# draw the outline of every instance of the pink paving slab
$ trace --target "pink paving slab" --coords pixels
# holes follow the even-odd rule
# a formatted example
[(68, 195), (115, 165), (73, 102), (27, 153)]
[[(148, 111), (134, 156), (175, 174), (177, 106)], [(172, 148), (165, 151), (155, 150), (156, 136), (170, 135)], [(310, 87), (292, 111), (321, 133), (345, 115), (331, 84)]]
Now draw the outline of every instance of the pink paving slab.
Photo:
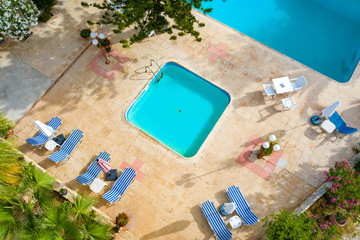
[(223, 44), (224, 43), (219, 43), (216, 48), (223, 51), (227, 48), (227, 45)]
[(131, 167), (131, 166), (128, 162), (124, 161), (120, 167), (120, 170), (121, 168), (124, 172), (125, 168)]
[(277, 163), (282, 155), (283, 151), (273, 152), (271, 155), (264, 168), (263, 168), (252, 162), (248, 159), (255, 146), (257, 145), (261, 146), (260, 145), (265, 141), (260, 138), (254, 135), (251, 135), (243, 150), (242, 151), (237, 160), (240, 164), (256, 174), (268, 181)]
[(208, 47), (208, 51), (213, 54), (210, 55), (210, 59), (212, 62), (216, 62), (219, 57), (223, 59), (225, 59), (229, 57), (229, 54), (225, 52), (225, 50), (227, 47), (225, 44), (221, 43), (220, 42), (217, 46), (211, 45)]
[(225, 52), (221, 52), (223, 53), (220, 53), (219, 57), (223, 59), (225, 59), (229, 57), (229, 54)]
[(208, 47), (208, 51), (213, 53), (214, 52), (217, 50), (213, 45), (211, 45)]
[(122, 168), (123, 172), (125, 168), (130, 167), (134, 169), (136, 173), (135, 179), (141, 182), (145, 176), (145, 174), (144, 173), (140, 171), (140, 169), (143, 164), (143, 162), (137, 159), (131, 166), (128, 162), (124, 161), (120, 167), (121, 170)]
[(216, 62), (219, 57), (220, 56), (218, 56), (214, 54), (212, 54), (209, 59), (213, 62)]
[[(112, 80), (117, 72), (122, 69), (127, 61), (130, 59), (122, 55), (118, 52), (113, 50), (108, 54), (115, 59), (116, 59), (117, 63), (109, 71), (101, 67), (99, 64), (100, 60), (105, 61), (101, 49), (98, 54), (94, 57), (88, 65), (88, 69), (89, 68), (98, 74), (110, 80)], [(112, 61), (114, 61), (113, 58)]]
[(142, 167), (143, 163), (141, 160), (137, 159), (136, 159), (134, 163), (133, 162), (132, 166), (134, 170), (138, 170)]

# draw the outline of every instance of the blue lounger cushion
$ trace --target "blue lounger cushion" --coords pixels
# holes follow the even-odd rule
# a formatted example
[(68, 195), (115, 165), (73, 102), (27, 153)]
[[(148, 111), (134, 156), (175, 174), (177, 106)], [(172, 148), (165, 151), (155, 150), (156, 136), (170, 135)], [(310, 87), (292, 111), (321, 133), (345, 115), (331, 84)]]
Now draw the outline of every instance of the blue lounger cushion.
[(77, 129), (75, 129), (65, 141), (61, 146), (60, 150), (49, 156), (49, 159), (56, 163), (57, 163), (65, 159), (70, 155), (82, 138), (83, 137), (83, 133), (81, 130)]
[(257, 222), (258, 222), (258, 218), (251, 210), (249, 205), (241, 193), (240, 189), (236, 186), (232, 186), (227, 189), (227, 193), (231, 201), (236, 204), (236, 210), (237, 212), (241, 217), (243, 221), (246, 225), (252, 225)]
[(329, 119), (335, 126), (338, 132), (345, 134), (350, 134), (354, 133), (358, 131), (356, 128), (348, 127), (345, 122), (339, 114), (335, 111), (329, 118)]
[(97, 159), (101, 159), (107, 162), (109, 162), (110, 158), (110, 154), (105, 151), (102, 151), (97, 157), (90, 165), (87, 169), (85, 173), (77, 177), (76, 180), (82, 184), (85, 185), (91, 182), (100, 174), (101, 170), (97, 164), (96, 163)]
[(209, 224), (215, 233), (218, 239), (223, 240), (228, 240), (232, 238), (232, 234), (226, 226), (218, 211), (216, 209), (213, 203), (209, 201), (207, 201), (202, 204), (201, 203), (201, 208)]
[[(31, 138), (26, 139), (26, 142), (33, 146), (36, 146), (44, 144), (50, 137), (47, 136), (40, 131), (38, 135), (38, 136)], [(45, 125), (47, 125), (51, 127), (55, 130), (57, 130), (62, 123), (62, 120), (56, 116), (55, 116)]]
[(121, 175), (115, 182), (112, 187), (111, 190), (103, 194), (103, 198), (109, 202), (109, 203), (113, 203), (118, 200), (120, 199), (120, 198), (124, 193), (136, 175), (136, 174), (135, 170), (130, 167), (127, 167)]

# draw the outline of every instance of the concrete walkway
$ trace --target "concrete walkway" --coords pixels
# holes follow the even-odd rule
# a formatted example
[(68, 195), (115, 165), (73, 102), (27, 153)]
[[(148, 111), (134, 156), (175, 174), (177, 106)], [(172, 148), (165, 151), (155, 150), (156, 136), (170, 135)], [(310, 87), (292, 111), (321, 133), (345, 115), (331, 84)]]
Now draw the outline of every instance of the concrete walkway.
[(51, 85), (54, 81), (25, 62), (17, 57), (7, 52), (0, 52), (0, 107), (1, 111), (5, 112), (7, 117), (17, 122), (31, 107), (38, 99)]

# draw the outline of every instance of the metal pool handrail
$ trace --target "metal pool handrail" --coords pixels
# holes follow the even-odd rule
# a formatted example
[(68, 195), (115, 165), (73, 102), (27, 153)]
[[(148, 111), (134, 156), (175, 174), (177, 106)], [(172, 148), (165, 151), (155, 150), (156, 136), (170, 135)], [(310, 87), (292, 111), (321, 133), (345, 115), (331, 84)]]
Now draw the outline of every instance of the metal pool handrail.
[(157, 78), (157, 82), (160, 80), (163, 75), (163, 72), (161, 68), (157, 62), (153, 59), (151, 59), (150, 62), (150, 66), (152, 66), (152, 62), (154, 62), (157, 66), (158, 67), (160, 72), (161, 72), (160, 76)]

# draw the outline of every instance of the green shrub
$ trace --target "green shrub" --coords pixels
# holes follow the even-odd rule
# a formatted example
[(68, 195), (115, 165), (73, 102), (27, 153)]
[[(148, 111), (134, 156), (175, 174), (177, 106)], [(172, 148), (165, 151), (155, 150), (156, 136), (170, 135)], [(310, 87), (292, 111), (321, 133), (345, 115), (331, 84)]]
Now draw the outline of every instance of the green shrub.
[(38, 9), (44, 12), (49, 13), (52, 11), (52, 7), (56, 4), (55, 0), (32, 0), (35, 5), (36, 5)]
[(91, 31), (90, 29), (82, 29), (80, 32), (80, 36), (83, 38), (87, 38), (90, 37)]
[(53, 15), (50, 13), (45, 12), (39, 16), (38, 19), (39, 22), (47, 22)]
[(268, 218), (268, 216), (261, 220), (265, 224), (262, 226), (267, 228), (265, 232), (267, 239), (272, 240), (287, 239), (285, 240), (310, 239), (331, 239), (337, 237), (335, 226), (329, 222), (323, 223), (318, 223), (318, 217), (313, 215), (309, 215), (309, 216), (305, 213), (297, 214), (292, 211), (287, 211), (283, 209), (277, 214), (273, 213), (270, 215), (271, 219)]

